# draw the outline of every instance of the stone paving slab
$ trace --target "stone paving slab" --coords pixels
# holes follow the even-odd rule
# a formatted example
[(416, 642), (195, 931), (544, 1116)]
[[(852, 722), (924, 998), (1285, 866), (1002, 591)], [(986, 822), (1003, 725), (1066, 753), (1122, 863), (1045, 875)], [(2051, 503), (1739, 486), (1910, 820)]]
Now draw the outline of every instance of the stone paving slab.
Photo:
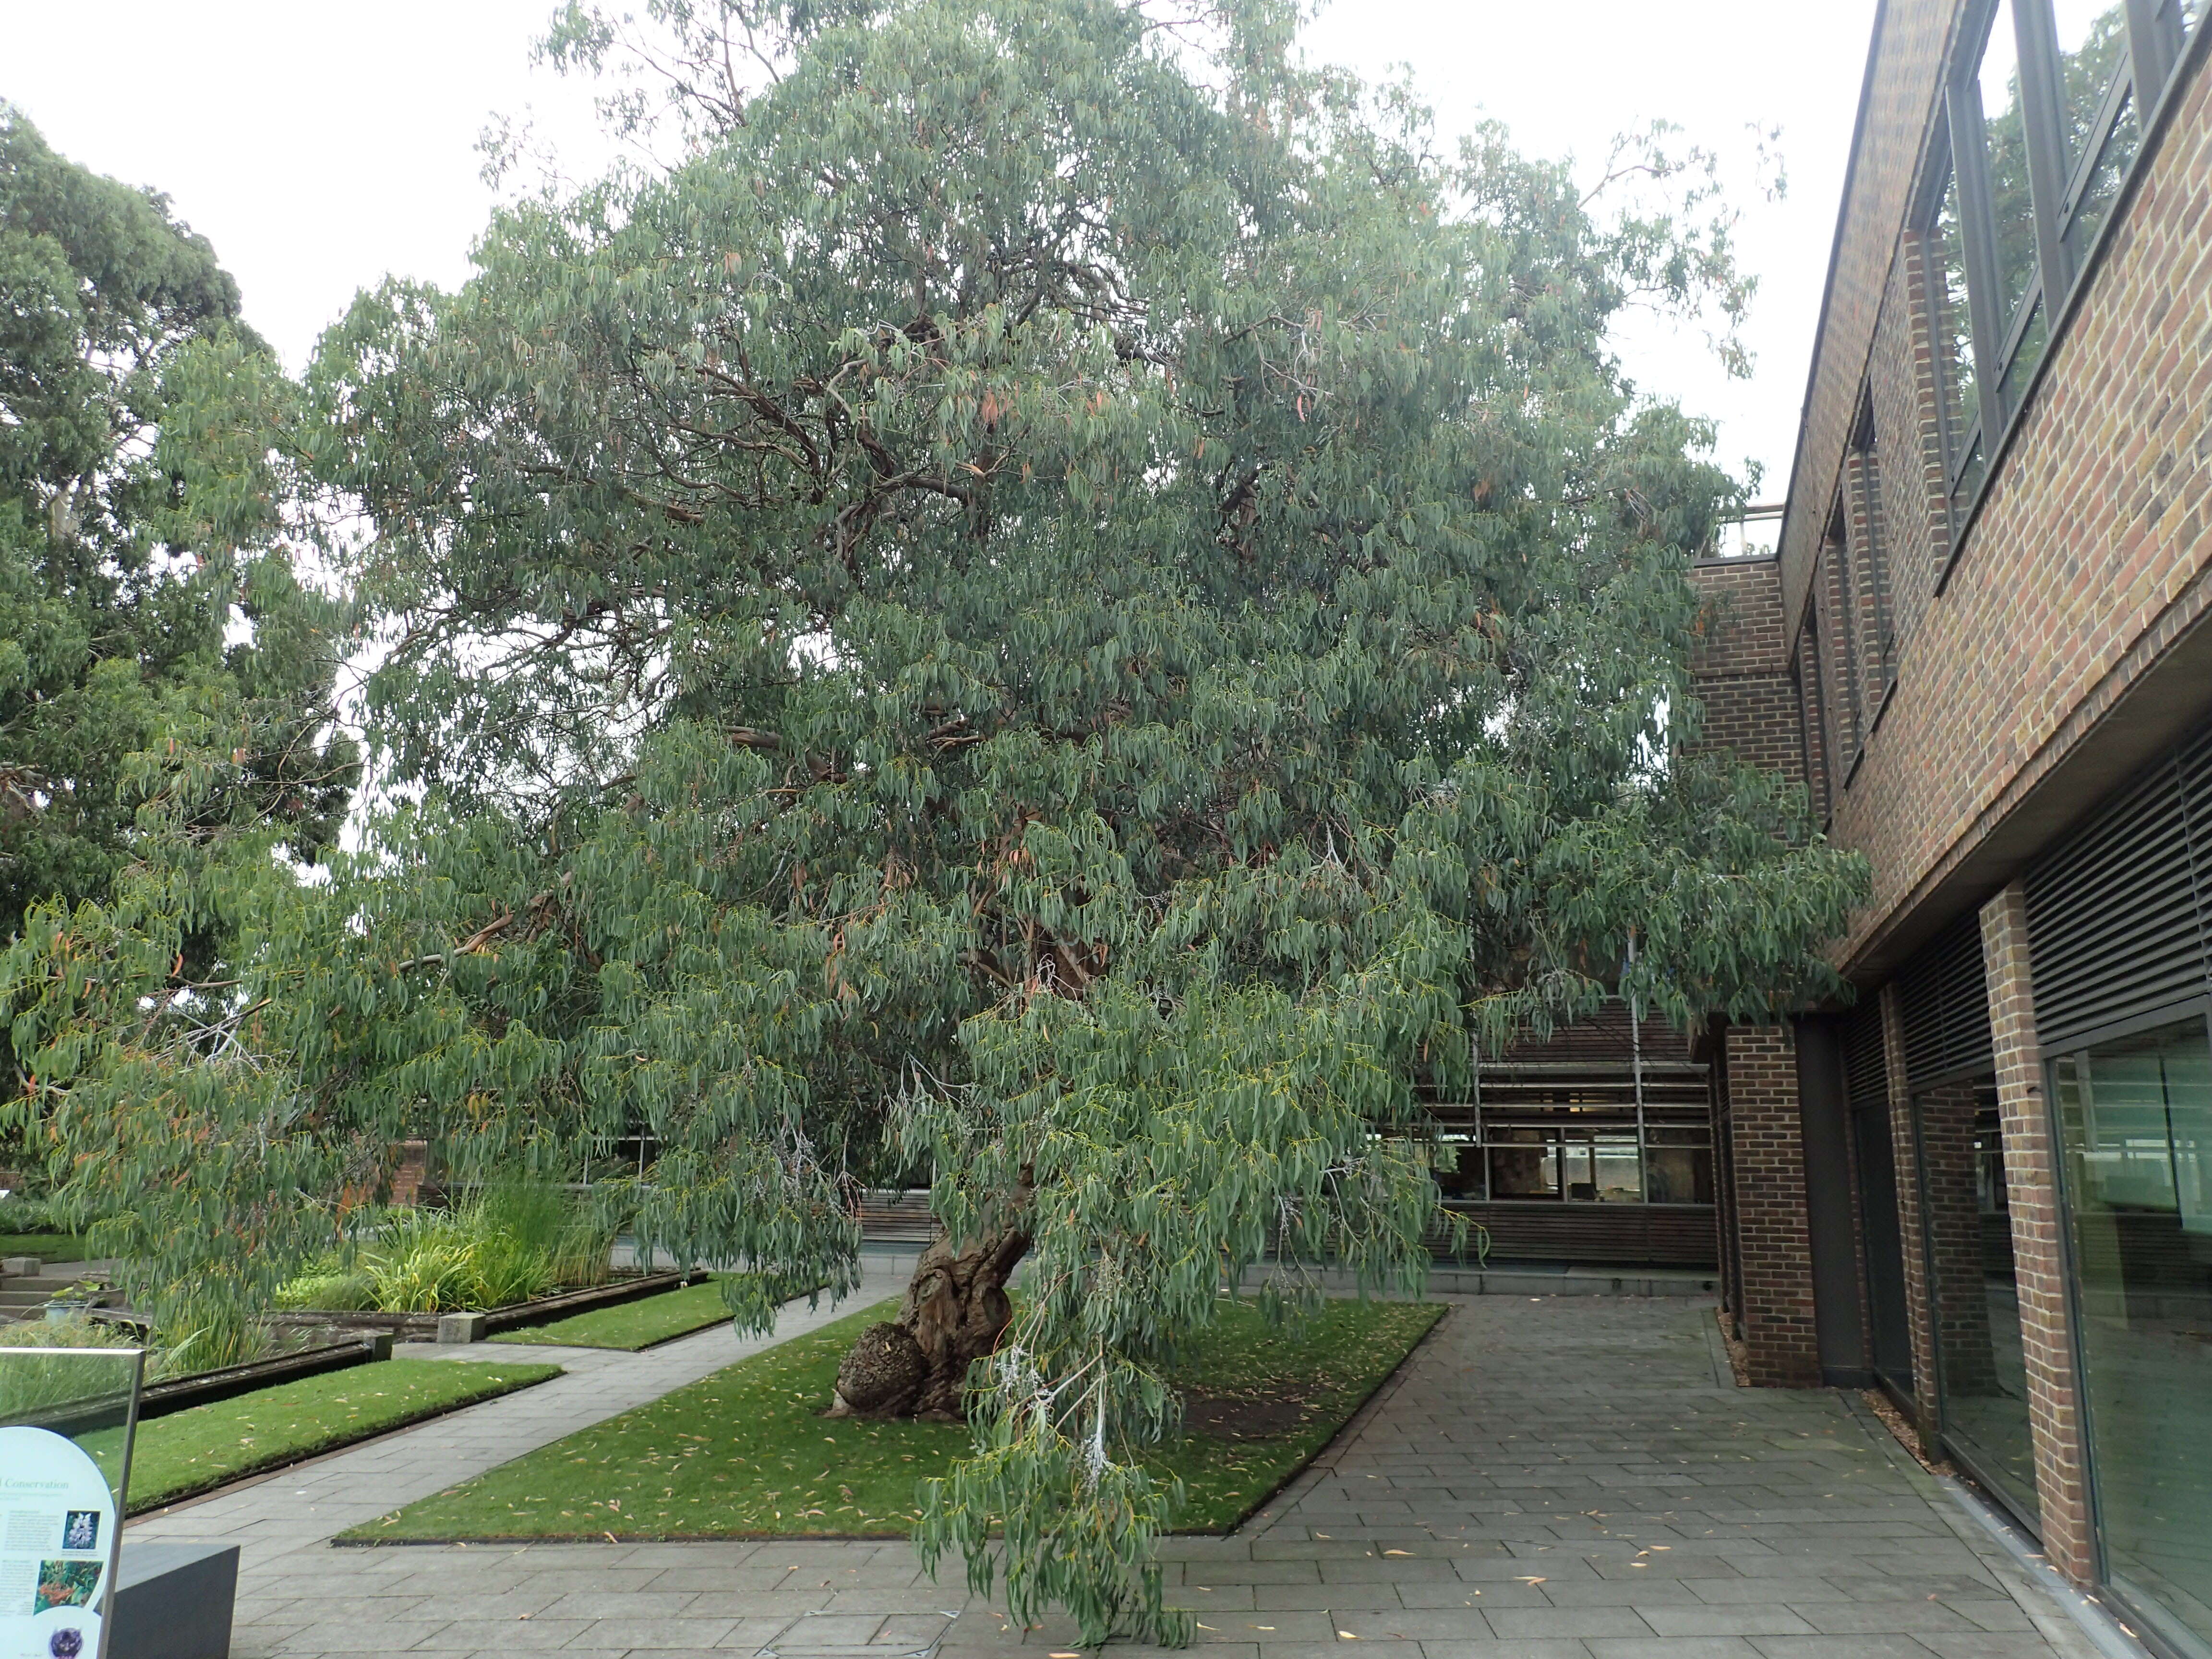
[[(1237, 1537), (1170, 1539), (1162, 1547), (1175, 1602), (1197, 1609), (1199, 1659), (2092, 1659), (2098, 1650), (2064, 1613), (1846, 1395), (1735, 1389), (1719, 1353), (1710, 1303), (1686, 1298), (1509, 1298), (1463, 1297), (1408, 1364), (1318, 1462)], [(414, 1652), (454, 1656), (554, 1651), (579, 1659), (1042, 1659), (1073, 1644), (1058, 1623), (1024, 1633), (951, 1575), (933, 1584), (903, 1541), (327, 1547), (333, 1533), (727, 1364), (741, 1352), (720, 1331), (636, 1356), (559, 1357), (579, 1374), (415, 1431), (131, 1529), (131, 1535), (245, 1540), (236, 1659)], [(872, 1258), (868, 1295), (888, 1294), (903, 1275)], [(778, 1325), (778, 1340), (821, 1323), (800, 1311)], [(1130, 1645), (1114, 1659), (1164, 1659), (1158, 1650)]]

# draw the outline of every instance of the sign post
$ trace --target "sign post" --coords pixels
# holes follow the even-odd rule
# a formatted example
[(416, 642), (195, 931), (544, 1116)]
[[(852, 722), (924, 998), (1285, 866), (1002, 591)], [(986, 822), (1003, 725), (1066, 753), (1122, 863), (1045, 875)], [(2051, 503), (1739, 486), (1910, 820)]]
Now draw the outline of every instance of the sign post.
[(0, 1659), (106, 1659), (144, 1354), (136, 1348), (11, 1348), (0, 1345)]

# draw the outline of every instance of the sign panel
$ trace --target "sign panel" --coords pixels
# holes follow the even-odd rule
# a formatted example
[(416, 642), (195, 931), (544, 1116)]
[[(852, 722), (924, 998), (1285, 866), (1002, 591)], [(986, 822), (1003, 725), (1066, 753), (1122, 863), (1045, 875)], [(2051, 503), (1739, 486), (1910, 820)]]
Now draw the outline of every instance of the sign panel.
[(113, 1592), (143, 1356), (137, 1349), (0, 1349), (0, 1659), (104, 1659), (105, 1633)]

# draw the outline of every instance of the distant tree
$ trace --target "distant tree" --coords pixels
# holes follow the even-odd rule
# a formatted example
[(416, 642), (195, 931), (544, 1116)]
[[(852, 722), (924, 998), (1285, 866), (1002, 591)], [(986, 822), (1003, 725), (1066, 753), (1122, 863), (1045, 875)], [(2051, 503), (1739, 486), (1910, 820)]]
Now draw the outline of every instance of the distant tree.
[[(333, 726), (332, 694), (346, 627), (343, 608), (301, 580), (283, 538), (291, 481), (270, 445), (297, 392), (239, 316), (238, 287), (160, 197), (98, 176), (55, 155), (22, 115), (0, 105), (0, 998), (11, 1025), (0, 1029), (0, 1139), (64, 1174), (92, 1159), (104, 1165), (94, 1207), (117, 1220), (113, 1238), (161, 1260), (192, 1157), (187, 1135), (174, 1168), (146, 1151), (169, 1140), (158, 1093), (116, 1107), (94, 1090), (74, 1120), (34, 1018), (46, 987), (71, 985), (112, 1016), (98, 1030), (175, 1048), (195, 1075), (208, 1048), (196, 1035), (235, 987), (228, 955), (242, 894), (283, 874), (272, 853), (312, 861), (337, 831), (356, 771), (355, 745)], [(199, 1263), (237, 1206), (192, 1204), (188, 1258)], [(250, 1194), (266, 1176), (250, 1140), (236, 1169)]]
[[(1065, 1604), (1086, 1633), (1186, 1634), (1149, 1556), (1176, 1499), (1139, 1462), (1176, 1415), (1162, 1363), (1214, 1316), (1218, 1285), (1279, 1255), (1289, 1313), (1330, 1260), (1371, 1287), (1419, 1285), (1436, 1208), (1423, 1086), (1463, 1075), (1474, 1048), (1630, 994), (1672, 1018), (1765, 1014), (1833, 984), (1821, 955), (1864, 877), (1809, 825), (1801, 792), (1701, 750), (1688, 659), (1701, 620), (1686, 568), (1732, 495), (1702, 425), (1626, 384), (1606, 335), (1624, 305), (1741, 306), (1724, 237), (1671, 217), (1600, 217), (1563, 167), (1521, 159), (1494, 131), (1448, 156), (1409, 101), (1299, 66), (1289, 6), (1243, 0), (1189, 26), (1105, 0), (854, 0), (830, 5), (657, 1), (642, 27), (571, 8), (547, 46), (563, 64), (659, 66), (691, 159), (501, 213), (459, 293), (387, 284), (325, 338), (300, 445), (370, 526), (352, 574), (385, 632), (369, 710), (390, 776), (416, 793), (322, 890), (289, 889), (262, 928), (229, 1038), (295, 1089), (301, 1146), (340, 1153), (406, 1127), (482, 1156), (647, 1132), (660, 1152), (635, 1194), (644, 1241), (764, 1269), (773, 1288), (856, 1280), (853, 1180), (899, 1165), (927, 1170), (945, 1237), (839, 1377), (846, 1409), (969, 1413), (976, 1452), (927, 1494), (924, 1548), (961, 1552), (978, 1583), (1003, 1565), (1017, 1614)], [(31, 1024), (98, 1098), (137, 1053), (112, 1012), (48, 995)]]
[(282, 821), (296, 851), (309, 858), (333, 836), (349, 794), (351, 748), (328, 735), (330, 690), (338, 652), (327, 609), (302, 591), (275, 538), (281, 505), (257, 429), (283, 377), (239, 315), (239, 291), (204, 240), (175, 222), (164, 198), (98, 176), (54, 155), (25, 118), (0, 108), (0, 937), (15, 932), (31, 902), (106, 898), (118, 871), (139, 855), (140, 811), (175, 785), (185, 750), (212, 757), (179, 823), (203, 832), (243, 819)]

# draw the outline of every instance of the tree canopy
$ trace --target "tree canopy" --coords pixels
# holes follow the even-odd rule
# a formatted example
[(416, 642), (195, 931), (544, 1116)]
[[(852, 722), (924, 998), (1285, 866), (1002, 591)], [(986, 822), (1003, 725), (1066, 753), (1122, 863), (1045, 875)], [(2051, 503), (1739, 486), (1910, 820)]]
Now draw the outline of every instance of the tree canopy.
[(281, 376), (239, 317), (240, 293), (204, 240), (173, 220), (162, 199), (101, 178), (54, 155), (27, 120), (0, 106), (0, 933), (12, 933), (32, 902), (105, 897), (133, 851), (139, 811), (179, 778), (179, 745), (221, 754), (222, 776), (193, 779), (185, 815), (203, 829), (240, 815), (279, 817), (305, 856), (331, 838), (346, 802), (350, 752), (316, 736), (337, 652), (283, 555), (270, 545), (278, 494), (254, 432)]
[[(1419, 1285), (1437, 1207), (1422, 1101), (1490, 1045), (1623, 995), (1678, 1021), (1785, 1006), (1832, 983), (1821, 956), (1863, 873), (1813, 833), (1800, 793), (1701, 747), (1689, 657), (1702, 622), (1687, 568), (1734, 495), (1700, 423), (1627, 384), (1607, 335), (1625, 305), (1741, 300), (1724, 243), (1669, 218), (1607, 216), (1561, 166), (1520, 157), (1495, 131), (1447, 152), (1409, 101), (1302, 65), (1289, 8), (1249, 0), (1188, 27), (1108, 0), (899, 0), (699, 6), (664, 0), (651, 34), (572, 7), (547, 49), (570, 67), (659, 66), (686, 118), (687, 158), (503, 210), (459, 292), (391, 283), (325, 337), (287, 441), (362, 521), (349, 576), (382, 631), (368, 722), (399, 806), (320, 885), (264, 884), (219, 1042), (154, 1063), (112, 998), (69, 981), (69, 952), (114, 918), (78, 916), (12, 958), (17, 1038), (57, 1124), (153, 1088), (175, 1115), (290, 1149), (286, 1179), (336, 1181), (403, 1132), (534, 1156), (643, 1130), (660, 1150), (634, 1194), (641, 1238), (793, 1285), (855, 1282), (854, 1182), (921, 1169), (952, 1237), (993, 1258), (945, 1328), (910, 1310), (904, 1328), (971, 1356), (975, 1455), (930, 1494), (922, 1541), (1006, 1583), (1017, 1613), (1064, 1604), (1086, 1632), (1178, 1635), (1148, 1551), (1175, 1506), (1137, 1460), (1175, 1419), (1161, 1362), (1212, 1318), (1218, 1286), (1267, 1261), (1286, 1316), (1327, 1260), (1372, 1288)], [(1006, 1324), (1002, 1270), (1026, 1257), (1023, 1297)]]

